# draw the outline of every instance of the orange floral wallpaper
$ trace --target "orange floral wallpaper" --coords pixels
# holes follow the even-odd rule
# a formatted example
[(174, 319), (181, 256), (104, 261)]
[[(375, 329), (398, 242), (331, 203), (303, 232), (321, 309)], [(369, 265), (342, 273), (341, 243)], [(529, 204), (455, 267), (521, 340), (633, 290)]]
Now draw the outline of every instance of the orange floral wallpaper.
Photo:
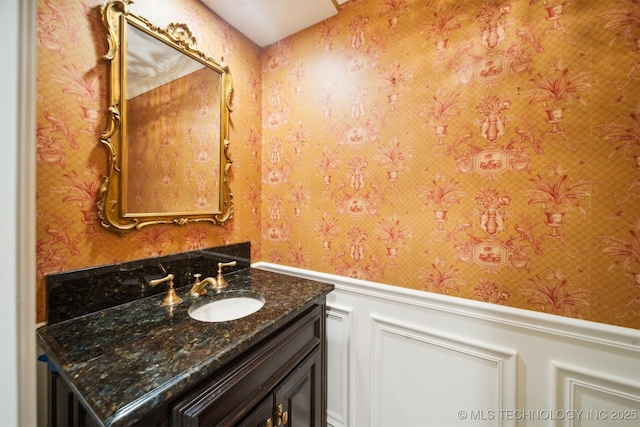
[(640, 7), (632, 0), (599, 2), (582, 0), (350, 0), (339, 15), (265, 49), (263, 59), (262, 258), (268, 261), (383, 283), (640, 329), (640, 37)]
[[(232, 72), (235, 86), (229, 150), (233, 163), (230, 173), (231, 187), (236, 208), (233, 219), (222, 227), (209, 224), (191, 224), (184, 226), (149, 226), (121, 237), (99, 225), (96, 205), (98, 190), (107, 169), (107, 152), (100, 142), (100, 134), (107, 128), (107, 100), (108, 64), (101, 58), (107, 51), (106, 34), (100, 19), (101, 0), (39, 0), (38, 16), (37, 133), (37, 309), (38, 321), (44, 321), (46, 313), (44, 275), (48, 273), (174, 253), (201, 248), (253, 240), (260, 234), (259, 216), (251, 214), (260, 210), (259, 160), (260, 156), (261, 66), (259, 48), (228, 25), (197, 0), (175, 0), (160, 3), (152, 0), (136, 0), (127, 9), (162, 27), (174, 22), (186, 23), (196, 38), (200, 49), (215, 60), (224, 57)], [(202, 160), (202, 152), (194, 147), (193, 160)], [(175, 156), (168, 147), (169, 156)], [(166, 121), (175, 117), (165, 116)]]
[(199, 212), (210, 211), (219, 204), (220, 148), (216, 145), (220, 140), (220, 111), (219, 103), (210, 104), (209, 100), (219, 100), (221, 95), (216, 72), (204, 68), (128, 100), (128, 110), (135, 112), (128, 119), (128, 163), (131, 173), (127, 185), (127, 212)]
[(156, 23), (185, 22), (193, 29), (201, 49), (214, 58), (224, 55), (234, 78), (231, 136), (231, 186), (236, 207), (234, 219), (223, 227), (199, 224), (150, 227), (119, 237), (98, 225), (95, 210), (97, 189), (106, 168), (106, 155), (98, 140), (106, 125), (106, 66), (100, 58), (107, 49), (98, 15), (102, 0), (41, 0), (39, 9), (38, 120), (38, 314), (44, 317), (44, 273), (251, 240), (254, 259), (510, 306), (640, 329), (640, 24), (640, 8), (631, 0), (592, 1), (580, 0), (349, 0), (337, 16), (261, 50), (195, 0), (176, 0), (155, 8), (152, 0), (138, 0), (129, 8)]

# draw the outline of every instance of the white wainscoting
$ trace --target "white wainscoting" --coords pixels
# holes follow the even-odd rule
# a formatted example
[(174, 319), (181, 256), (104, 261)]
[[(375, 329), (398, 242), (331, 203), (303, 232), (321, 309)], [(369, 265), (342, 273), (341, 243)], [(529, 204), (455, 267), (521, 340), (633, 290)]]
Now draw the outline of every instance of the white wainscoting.
[(396, 287), (267, 263), (256, 263), (252, 267), (333, 283), (337, 289), (327, 297), (328, 383), (328, 422), (333, 427), (379, 426), (384, 427), (433, 426), (437, 427), (516, 426), (640, 426), (640, 330), (624, 328)]

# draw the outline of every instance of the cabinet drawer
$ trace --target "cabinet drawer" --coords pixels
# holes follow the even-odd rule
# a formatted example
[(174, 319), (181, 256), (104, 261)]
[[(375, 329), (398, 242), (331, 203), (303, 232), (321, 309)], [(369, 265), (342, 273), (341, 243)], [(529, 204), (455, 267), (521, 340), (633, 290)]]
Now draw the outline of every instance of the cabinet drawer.
[(226, 368), (212, 377), (176, 403), (172, 410), (172, 425), (179, 426), (214, 425), (220, 424), (235, 425), (253, 408), (299, 363), (320, 344), (323, 335), (324, 305), (320, 304), (308, 309), (289, 324)]

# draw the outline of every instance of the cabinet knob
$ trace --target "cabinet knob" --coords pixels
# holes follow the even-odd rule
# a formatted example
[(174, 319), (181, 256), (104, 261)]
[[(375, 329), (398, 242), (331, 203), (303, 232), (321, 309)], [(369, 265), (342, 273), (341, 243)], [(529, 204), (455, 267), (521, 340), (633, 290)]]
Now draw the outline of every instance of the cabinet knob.
[(268, 418), (265, 424), (265, 427), (273, 427), (273, 423), (272, 418)]
[(277, 408), (277, 412), (273, 415), (275, 415), (276, 422), (276, 426), (285, 425), (288, 423), (288, 411), (283, 411), (283, 405), (279, 404)]

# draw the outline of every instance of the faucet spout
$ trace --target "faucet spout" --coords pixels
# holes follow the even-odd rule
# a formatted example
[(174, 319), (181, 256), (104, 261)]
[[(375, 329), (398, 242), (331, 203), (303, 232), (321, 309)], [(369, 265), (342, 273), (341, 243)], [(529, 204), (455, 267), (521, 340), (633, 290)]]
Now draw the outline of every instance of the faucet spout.
[(218, 271), (216, 277), (208, 277), (201, 280), (201, 274), (194, 274), (195, 281), (190, 291), (190, 295), (193, 297), (199, 297), (204, 295), (207, 293), (206, 286), (208, 285), (217, 292), (221, 291), (227, 287), (227, 283), (222, 274), (222, 268), (229, 266), (234, 266), (238, 263), (235, 261), (225, 263), (218, 263)]
[(200, 281), (201, 274), (194, 274), (195, 280), (194, 284), (192, 286), (190, 291), (190, 295), (194, 297), (199, 297), (204, 295), (207, 293), (206, 286), (209, 285), (215, 288), (217, 284), (215, 279), (211, 277), (208, 277)]

